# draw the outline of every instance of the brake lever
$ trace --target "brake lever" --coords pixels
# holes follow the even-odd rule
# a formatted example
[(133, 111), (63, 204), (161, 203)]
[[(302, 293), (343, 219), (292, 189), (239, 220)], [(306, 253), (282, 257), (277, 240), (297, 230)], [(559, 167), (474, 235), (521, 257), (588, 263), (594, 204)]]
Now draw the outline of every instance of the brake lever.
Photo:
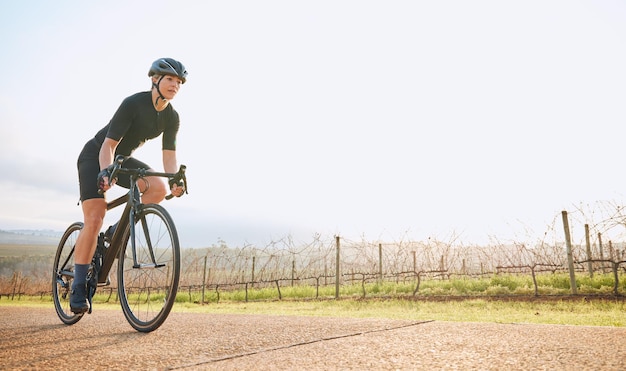
[(109, 165), (110, 166), (106, 169), (110, 172), (109, 184), (112, 179), (116, 179), (117, 178), (117, 174), (122, 165), (125, 160), (125, 156), (121, 155), (117, 155), (113, 164)]
[[(107, 185), (110, 186), (113, 179), (116, 179), (117, 175), (117, 174), (123, 163), (125, 159), (125, 156), (121, 155), (117, 155), (113, 163), (106, 168), (107, 171), (109, 176), (108, 177)], [(98, 189), (98, 194), (102, 194), (105, 193), (101, 190), (103, 189)]]

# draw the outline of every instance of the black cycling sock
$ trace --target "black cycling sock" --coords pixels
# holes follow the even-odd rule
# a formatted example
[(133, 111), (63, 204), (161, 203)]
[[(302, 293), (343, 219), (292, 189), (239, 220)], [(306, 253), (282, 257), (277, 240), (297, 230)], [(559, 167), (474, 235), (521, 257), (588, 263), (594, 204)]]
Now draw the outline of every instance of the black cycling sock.
[(88, 270), (89, 270), (90, 264), (75, 264), (74, 271), (74, 277), (73, 286), (81, 285), (85, 285), (86, 283), (86, 278)]

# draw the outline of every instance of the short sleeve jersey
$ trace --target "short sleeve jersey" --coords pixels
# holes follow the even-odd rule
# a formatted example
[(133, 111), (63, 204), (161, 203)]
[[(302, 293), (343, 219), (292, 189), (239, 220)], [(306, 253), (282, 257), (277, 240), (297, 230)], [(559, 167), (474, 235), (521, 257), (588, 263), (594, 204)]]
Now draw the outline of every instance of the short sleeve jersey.
[(180, 123), (178, 112), (170, 104), (162, 111), (158, 111), (153, 107), (151, 91), (135, 93), (124, 100), (109, 123), (96, 134), (95, 138), (98, 143), (103, 143), (105, 138), (109, 138), (119, 142), (115, 154), (130, 156), (134, 150), (143, 145), (147, 140), (155, 138), (162, 134), (162, 150), (176, 150), (176, 138)]

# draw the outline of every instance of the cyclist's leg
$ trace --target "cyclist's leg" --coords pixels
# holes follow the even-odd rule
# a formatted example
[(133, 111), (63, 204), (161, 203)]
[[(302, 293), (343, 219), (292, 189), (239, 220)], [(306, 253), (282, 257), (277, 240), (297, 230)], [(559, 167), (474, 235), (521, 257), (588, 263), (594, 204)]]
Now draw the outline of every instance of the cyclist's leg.
[(102, 227), (107, 205), (105, 199), (101, 198), (95, 198), (82, 201), (82, 206), (84, 218), (84, 225), (77, 240), (75, 250), (75, 262), (78, 264), (90, 264), (97, 245), (97, 236)]
[(74, 279), (70, 296), (70, 309), (76, 313), (82, 313), (89, 310), (88, 298), (87, 277), (88, 272), (96, 247), (98, 234), (102, 226), (103, 220), (106, 210), (106, 200), (99, 198), (82, 201), (82, 205), (84, 217), (84, 225), (77, 239), (75, 249), (75, 260)]
[[(167, 194), (168, 190), (166, 183), (162, 177), (146, 177), (138, 180), (139, 191), (142, 193), (142, 201), (144, 204), (157, 203), (161, 202)], [(143, 168), (151, 171), (155, 171), (150, 166), (132, 157), (128, 157), (124, 162), (122, 166), (126, 168), (135, 169)], [(117, 184), (128, 189), (130, 186), (130, 179), (126, 176), (120, 176), (118, 179)]]
[(164, 181), (161, 177), (146, 177), (139, 182), (140, 190), (143, 194), (142, 197), (142, 202), (145, 204), (155, 203), (156, 204), (160, 203), (166, 196), (168, 191)]
[(101, 229), (107, 206), (103, 195), (99, 194), (98, 190), (97, 179), (100, 168), (98, 158), (89, 158), (87, 159), (80, 159), (78, 163), (78, 168), (80, 192), (80, 196), (84, 220), (84, 225), (78, 238), (75, 249), (75, 263), (80, 264), (90, 264), (96, 248), (98, 234)]
[(99, 170), (99, 165), (98, 160), (87, 160), (79, 161), (78, 166), (80, 189), (84, 221), (83, 227), (77, 239), (74, 254), (75, 263), (74, 276), (70, 298), (70, 306), (73, 311), (80, 313), (88, 310), (86, 280), (88, 270), (97, 245), (97, 237), (102, 225), (106, 210), (107, 205), (103, 196), (98, 194), (97, 183), (96, 181)]

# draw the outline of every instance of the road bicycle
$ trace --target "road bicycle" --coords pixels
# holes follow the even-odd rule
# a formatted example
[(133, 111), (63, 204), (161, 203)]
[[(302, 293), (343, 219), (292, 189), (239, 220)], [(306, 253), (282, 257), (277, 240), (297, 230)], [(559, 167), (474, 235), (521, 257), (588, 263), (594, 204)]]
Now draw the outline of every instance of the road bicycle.
[[(148, 176), (167, 177), (171, 183), (183, 184), (187, 193), (186, 167), (182, 165), (177, 173), (152, 172), (146, 169), (132, 169), (122, 168), (125, 156), (117, 156), (114, 163), (108, 168), (111, 180), (118, 175), (129, 175), (131, 180), (128, 193), (112, 201), (107, 203), (107, 210), (126, 205), (117, 225), (111, 235), (107, 233), (113, 228), (99, 234), (96, 251), (92, 260), (87, 279), (89, 308), (88, 313), (92, 312), (92, 301), (97, 287), (110, 285), (110, 275), (115, 259), (117, 259), (117, 285), (118, 297), (125, 317), (133, 328), (141, 332), (151, 332), (161, 326), (169, 314), (176, 298), (180, 273), (180, 249), (178, 236), (173, 220), (165, 208), (157, 204), (143, 204), (137, 183), (138, 179)], [(69, 299), (74, 273), (74, 250), (77, 238), (83, 226), (83, 222), (75, 222), (69, 226), (62, 236), (55, 255), (52, 282), (53, 299), (56, 311), (63, 324), (72, 325), (79, 321), (85, 313), (77, 314), (71, 312)], [(165, 199), (170, 199), (174, 196), (169, 194)]]

